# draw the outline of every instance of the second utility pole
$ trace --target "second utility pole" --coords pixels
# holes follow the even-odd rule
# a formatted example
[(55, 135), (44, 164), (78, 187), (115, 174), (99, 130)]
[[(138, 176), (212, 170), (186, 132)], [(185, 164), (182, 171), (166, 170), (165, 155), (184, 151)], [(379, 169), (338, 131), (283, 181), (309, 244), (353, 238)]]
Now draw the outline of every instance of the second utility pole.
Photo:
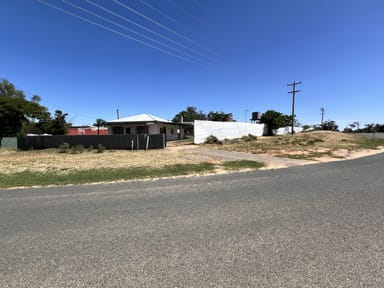
[(291, 122), (292, 120), (291, 126), (292, 124), (291, 130), (292, 128), (291, 133), (293, 136), (294, 132), (294, 125), (295, 111), (294, 107), (295, 103), (295, 94), (299, 92), (301, 92), (301, 90), (296, 90), (296, 85), (302, 84), (302, 82), (295, 82), (295, 81), (292, 83), (286, 85), (288, 86), (292, 86), (292, 91), (287, 92), (290, 93), (292, 93), (292, 113), (291, 118), (292, 116)]

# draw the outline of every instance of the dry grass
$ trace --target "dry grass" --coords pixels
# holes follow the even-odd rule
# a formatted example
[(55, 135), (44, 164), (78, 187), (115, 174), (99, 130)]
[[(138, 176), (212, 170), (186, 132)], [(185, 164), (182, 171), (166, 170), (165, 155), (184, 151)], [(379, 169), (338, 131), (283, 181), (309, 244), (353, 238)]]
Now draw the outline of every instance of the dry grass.
[[(168, 147), (163, 150), (133, 151), (121, 150), (108, 150), (103, 153), (90, 152), (86, 151), (80, 154), (60, 153), (55, 149), (28, 151), (17, 151), (0, 149), (0, 174), (12, 174), (25, 171), (36, 172), (52, 172), (65, 173), (74, 170), (86, 170), (98, 168), (132, 168), (137, 167), (160, 168), (168, 165), (181, 164), (196, 164), (204, 162), (216, 164), (221, 163), (225, 160), (199, 153), (199, 146), (181, 142), (180, 144), (170, 143), (173, 147)], [(203, 146), (215, 149), (220, 149), (270, 155), (303, 159), (324, 159), (324, 157), (343, 157), (351, 151), (362, 150), (366, 139), (352, 134), (319, 131), (310, 133), (273, 137), (260, 137), (255, 141), (248, 142), (240, 141), (225, 141), (224, 145), (211, 145)]]
[(86, 151), (80, 154), (62, 153), (58, 153), (58, 149), (52, 149), (28, 151), (20, 151), (0, 149), (0, 173), (6, 174), (10, 174), (27, 171), (36, 172), (55, 172), (64, 173), (70, 170), (86, 170), (98, 168), (127, 168), (140, 167), (157, 168), (177, 164), (195, 164), (203, 162), (209, 162), (214, 163), (215, 159), (200, 156), (193, 152), (194, 149), (185, 150), (170, 147), (163, 150), (134, 151), (120, 150), (107, 150), (103, 153), (89, 152)]
[(297, 159), (318, 160), (325, 157), (338, 158), (344, 158), (349, 154), (353, 152), (376, 148), (384, 145), (384, 141), (380, 139), (372, 139), (354, 134), (350, 134), (328, 131), (317, 131), (313, 132), (303, 133), (293, 135), (289, 135), (270, 137), (260, 137), (255, 141), (246, 142), (237, 140), (224, 141), (221, 149), (232, 151), (246, 152), (256, 154), (267, 154), (272, 156), (293, 158)]

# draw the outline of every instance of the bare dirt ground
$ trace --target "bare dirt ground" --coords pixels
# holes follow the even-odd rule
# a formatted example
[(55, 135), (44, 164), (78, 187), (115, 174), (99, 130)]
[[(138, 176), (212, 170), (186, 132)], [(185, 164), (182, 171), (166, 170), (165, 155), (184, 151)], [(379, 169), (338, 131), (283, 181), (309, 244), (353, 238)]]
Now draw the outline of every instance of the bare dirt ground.
[(81, 170), (103, 168), (157, 167), (175, 164), (195, 164), (203, 162), (208, 162), (216, 164), (229, 160), (252, 160), (266, 163), (265, 169), (272, 169), (323, 162), (351, 159), (384, 152), (384, 146), (377, 149), (361, 149), (356, 143), (361, 140), (355, 136), (342, 133), (330, 132), (316, 132), (293, 135), (274, 137), (260, 137), (255, 141), (228, 141), (221, 145), (196, 145), (186, 142), (170, 142), (167, 148), (163, 150), (134, 151), (120, 150), (113, 150), (100, 153), (85, 151), (81, 154), (59, 153), (57, 149), (53, 149), (29, 151), (19, 151), (0, 149), (0, 173), (9, 174), (25, 171), (43, 172), (48, 171), (64, 172), (70, 170)]

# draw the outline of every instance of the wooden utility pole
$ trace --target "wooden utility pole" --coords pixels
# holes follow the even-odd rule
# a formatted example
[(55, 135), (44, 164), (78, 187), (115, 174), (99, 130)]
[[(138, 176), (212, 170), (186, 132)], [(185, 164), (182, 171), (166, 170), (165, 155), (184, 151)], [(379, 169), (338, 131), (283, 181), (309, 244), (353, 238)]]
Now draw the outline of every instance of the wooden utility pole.
[(302, 84), (302, 82), (294, 82), (286, 85), (288, 86), (292, 86), (292, 91), (287, 92), (292, 94), (292, 113), (291, 118), (292, 123), (291, 132), (292, 136), (294, 133), (294, 127), (295, 109), (295, 94), (299, 92), (301, 92), (301, 90), (296, 90), (296, 85)]

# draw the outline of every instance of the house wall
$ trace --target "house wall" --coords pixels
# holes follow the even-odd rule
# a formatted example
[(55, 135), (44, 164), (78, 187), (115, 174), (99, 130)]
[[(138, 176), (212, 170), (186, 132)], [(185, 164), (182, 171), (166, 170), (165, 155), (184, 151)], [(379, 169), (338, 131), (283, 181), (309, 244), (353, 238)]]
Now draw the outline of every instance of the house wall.
[(261, 136), (266, 134), (266, 125), (264, 124), (251, 123), (237, 122), (224, 122), (208, 121), (194, 120), (194, 144), (200, 144), (204, 143), (209, 136), (212, 135), (216, 137), (220, 140), (241, 138), (243, 136), (250, 134), (257, 136)]
[(184, 131), (183, 127), (179, 127), (178, 125), (167, 124), (161, 123), (157, 123), (149, 125), (146, 125), (142, 123), (136, 123), (134, 124), (123, 124), (119, 125), (109, 126), (109, 134), (113, 135), (113, 127), (122, 127), (123, 129), (123, 135), (126, 135), (127, 129), (128, 127), (130, 130), (130, 134), (133, 135), (138, 133), (137, 130), (137, 126), (147, 126), (148, 128), (148, 134), (161, 134), (164, 130), (166, 135), (166, 140), (169, 141), (181, 139), (184, 139)]

